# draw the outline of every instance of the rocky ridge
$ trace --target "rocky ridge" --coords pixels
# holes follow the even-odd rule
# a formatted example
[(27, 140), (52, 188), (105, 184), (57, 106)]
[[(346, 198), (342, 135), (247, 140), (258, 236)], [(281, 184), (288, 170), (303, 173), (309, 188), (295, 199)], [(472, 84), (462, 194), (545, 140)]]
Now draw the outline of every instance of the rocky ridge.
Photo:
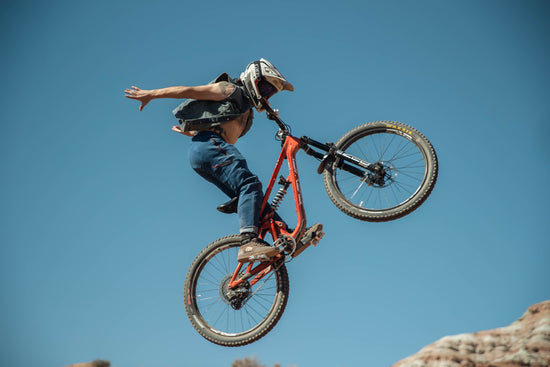
[(550, 300), (529, 307), (527, 311), (519, 319), (508, 326), (491, 330), (445, 337), (422, 349), (417, 353), (396, 363), (391, 367), (550, 367)]

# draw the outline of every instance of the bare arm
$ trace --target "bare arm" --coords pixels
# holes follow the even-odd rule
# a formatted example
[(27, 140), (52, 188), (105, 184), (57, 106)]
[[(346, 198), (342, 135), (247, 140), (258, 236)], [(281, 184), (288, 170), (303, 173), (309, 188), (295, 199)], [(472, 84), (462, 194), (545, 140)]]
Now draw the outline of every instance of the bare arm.
[(184, 86), (179, 86), (150, 90), (143, 90), (134, 86), (125, 90), (125, 96), (128, 98), (137, 100), (141, 102), (139, 109), (141, 111), (152, 99), (163, 98), (188, 98), (193, 99), (219, 101), (225, 99), (234, 92), (235, 88), (233, 84), (226, 82), (219, 82), (219, 83), (197, 86), (188, 87)]

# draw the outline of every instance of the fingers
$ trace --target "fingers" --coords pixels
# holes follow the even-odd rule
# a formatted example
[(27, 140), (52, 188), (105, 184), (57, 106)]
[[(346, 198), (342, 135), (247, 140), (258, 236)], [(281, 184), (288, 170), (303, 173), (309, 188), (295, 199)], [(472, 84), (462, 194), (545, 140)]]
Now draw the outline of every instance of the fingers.
[(140, 106), (139, 111), (142, 111), (145, 106), (150, 102), (148, 101), (142, 101), (142, 104)]
[(124, 92), (129, 95), (134, 95), (134, 92), (140, 92), (141, 90), (140, 88), (133, 86), (130, 88), (132, 89), (128, 88), (124, 91)]
[[(140, 101), (142, 99), (141, 98), (138, 94), (141, 90), (141, 89), (135, 86), (133, 86), (130, 88), (132, 89), (128, 88), (124, 91), (125, 93), (125, 97), (131, 99), (132, 99)], [(147, 103), (142, 101), (142, 103), (139, 108), (139, 112), (140, 110), (141, 112)]]
[(128, 88), (124, 91), (127, 98), (137, 100), (142, 102), (140, 106), (139, 107), (139, 111), (142, 111), (143, 109), (148, 103), (150, 99), (145, 97), (145, 93), (143, 93), (141, 89), (135, 86), (130, 87), (132, 88)]
[(195, 132), (191, 131), (183, 131), (180, 126), (174, 126), (172, 127), (172, 131), (173, 131), (186, 136), (193, 137), (195, 134)]
[(126, 89), (124, 92), (126, 97), (128, 98), (132, 98), (135, 99), (136, 97), (134, 95), (134, 91), (130, 89)]

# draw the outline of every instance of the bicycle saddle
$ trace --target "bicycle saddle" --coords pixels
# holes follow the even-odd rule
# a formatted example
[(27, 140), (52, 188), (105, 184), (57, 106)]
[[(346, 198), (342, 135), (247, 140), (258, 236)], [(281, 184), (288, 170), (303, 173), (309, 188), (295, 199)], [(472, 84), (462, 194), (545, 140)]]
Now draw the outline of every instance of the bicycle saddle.
[(235, 197), (230, 200), (229, 201), (222, 204), (217, 207), (217, 210), (223, 213), (229, 214), (236, 213), (237, 213), (238, 201), (239, 197)]

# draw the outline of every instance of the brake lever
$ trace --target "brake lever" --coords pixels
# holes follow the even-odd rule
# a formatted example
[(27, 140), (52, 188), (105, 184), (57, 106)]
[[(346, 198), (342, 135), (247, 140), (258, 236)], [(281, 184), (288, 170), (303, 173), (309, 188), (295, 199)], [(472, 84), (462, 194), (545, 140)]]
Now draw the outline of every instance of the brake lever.
[(289, 126), (282, 121), (279, 116), (279, 110), (277, 109), (272, 109), (269, 103), (264, 99), (262, 99), (262, 106), (266, 113), (268, 119), (276, 122), (281, 130), (282, 130), (287, 133), (289, 132)]
[(266, 111), (267, 117), (268, 119), (273, 121), (277, 121), (278, 119), (279, 110), (278, 109), (274, 109), (276, 110)]
[(275, 110), (271, 108), (270, 104), (266, 100), (262, 98), (261, 103), (261, 104), (263, 108), (266, 112), (267, 118), (270, 120), (277, 121), (278, 114), (278, 110)]

